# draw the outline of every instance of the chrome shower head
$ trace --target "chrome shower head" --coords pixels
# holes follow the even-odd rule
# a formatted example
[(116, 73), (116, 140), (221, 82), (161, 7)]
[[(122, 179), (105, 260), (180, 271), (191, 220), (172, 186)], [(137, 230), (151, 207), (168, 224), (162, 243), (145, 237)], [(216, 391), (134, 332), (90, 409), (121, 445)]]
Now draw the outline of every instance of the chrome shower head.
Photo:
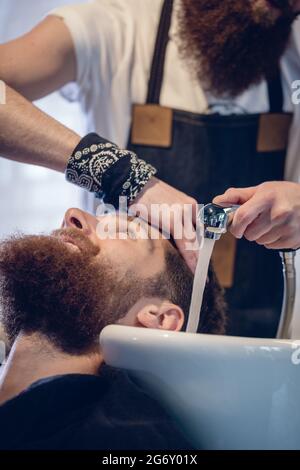
[(222, 234), (226, 233), (233, 217), (229, 216), (241, 206), (236, 205), (229, 207), (223, 207), (216, 204), (211, 203), (203, 207), (200, 211), (200, 220), (204, 226), (204, 237), (209, 239), (218, 240), (221, 238)]

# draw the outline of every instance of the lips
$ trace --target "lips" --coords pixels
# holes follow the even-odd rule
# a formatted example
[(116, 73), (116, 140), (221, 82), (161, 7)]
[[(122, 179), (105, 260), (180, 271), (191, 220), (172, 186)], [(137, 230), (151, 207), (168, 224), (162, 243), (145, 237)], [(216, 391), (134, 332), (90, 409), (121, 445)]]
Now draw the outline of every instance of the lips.
[(51, 234), (53, 235), (61, 241), (66, 244), (73, 247), (82, 252), (84, 252), (86, 248), (86, 244), (87, 242), (84, 237), (82, 233), (77, 233), (77, 230), (73, 229), (60, 229), (55, 231)]
[(81, 246), (80, 248), (80, 243), (76, 240), (70, 236), (68, 235), (62, 234), (59, 238), (65, 243), (71, 245), (80, 251), (82, 251)]
[(62, 228), (52, 232), (51, 235), (67, 246), (70, 250), (79, 252), (90, 258), (97, 256), (100, 252), (100, 248), (97, 244), (93, 244), (90, 240), (88, 236), (84, 235), (82, 232), (77, 229), (73, 228)]

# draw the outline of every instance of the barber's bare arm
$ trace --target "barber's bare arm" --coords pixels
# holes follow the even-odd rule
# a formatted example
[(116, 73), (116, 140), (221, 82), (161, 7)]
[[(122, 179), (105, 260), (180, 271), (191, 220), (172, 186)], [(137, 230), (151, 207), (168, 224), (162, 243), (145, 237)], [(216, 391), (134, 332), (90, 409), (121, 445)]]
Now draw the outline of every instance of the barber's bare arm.
[(271, 249), (296, 249), (300, 247), (300, 184), (291, 182), (266, 182), (256, 187), (244, 188), (231, 188), (222, 195), (215, 198), (214, 202), (221, 205), (241, 204), (241, 207), (236, 211), (231, 228), (231, 232), (238, 238), (244, 237), (250, 241), (255, 241), (259, 244)]
[(0, 155), (10, 159), (47, 167), (59, 171), (64, 171), (69, 157), (80, 139), (78, 135), (35, 107), (29, 100), (39, 99), (75, 79), (76, 69), (76, 64), (72, 40), (69, 32), (62, 20), (53, 16), (49, 16), (30, 32), (23, 36), (0, 46), (0, 79), (6, 83), (6, 104), (0, 105)]
[(0, 155), (9, 159), (31, 164), (42, 166), (62, 172), (65, 170), (68, 159), (81, 138), (78, 135), (49, 116), (41, 111), (12, 89), (6, 86), (6, 104), (0, 106)]
[(72, 39), (69, 31), (63, 20), (55, 16), (48, 16), (28, 33), (12, 41), (0, 45), (0, 78), (6, 82), (12, 88), (31, 101), (42, 97), (58, 89), (66, 83), (75, 79), (76, 73), (76, 61)]

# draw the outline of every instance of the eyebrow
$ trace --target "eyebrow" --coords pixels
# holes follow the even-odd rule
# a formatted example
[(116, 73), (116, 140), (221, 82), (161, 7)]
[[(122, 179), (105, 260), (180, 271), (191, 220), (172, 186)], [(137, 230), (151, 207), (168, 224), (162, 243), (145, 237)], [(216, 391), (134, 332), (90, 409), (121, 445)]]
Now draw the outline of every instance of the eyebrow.
[(143, 219), (141, 217), (135, 216), (127, 216), (127, 221), (131, 222), (135, 222), (138, 224), (139, 220), (143, 225), (147, 224), (147, 229), (148, 227), (147, 233), (148, 231), (148, 235), (147, 242), (148, 240), (149, 249), (150, 253), (153, 253), (155, 249), (155, 244), (153, 239), (151, 238), (150, 233), (151, 228), (149, 224)]

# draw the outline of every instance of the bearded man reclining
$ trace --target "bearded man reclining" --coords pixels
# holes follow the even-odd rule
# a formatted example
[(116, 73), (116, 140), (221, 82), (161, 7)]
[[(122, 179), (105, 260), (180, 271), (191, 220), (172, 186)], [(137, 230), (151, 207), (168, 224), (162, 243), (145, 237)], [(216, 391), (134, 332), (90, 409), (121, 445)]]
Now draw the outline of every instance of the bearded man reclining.
[[(122, 215), (106, 215), (99, 219), (77, 209), (70, 209), (65, 216), (62, 228), (47, 236), (29, 236), (13, 237), (0, 245), (0, 276), (2, 320), (12, 348), (0, 380), (0, 448), (5, 449), (185, 449), (192, 448), (163, 409), (123, 372), (105, 365), (99, 345), (99, 334), (106, 325), (117, 323), (123, 325), (179, 331), (185, 327), (191, 297), (193, 278), (183, 259), (169, 241), (160, 236), (155, 239), (137, 239), (127, 235), (135, 222)], [(201, 331), (213, 334), (224, 333), (225, 316), (222, 292), (211, 269), (205, 293), (202, 314)], [(115, 217), (118, 237), (103, 239), (98, 236), (100, 227)]]

